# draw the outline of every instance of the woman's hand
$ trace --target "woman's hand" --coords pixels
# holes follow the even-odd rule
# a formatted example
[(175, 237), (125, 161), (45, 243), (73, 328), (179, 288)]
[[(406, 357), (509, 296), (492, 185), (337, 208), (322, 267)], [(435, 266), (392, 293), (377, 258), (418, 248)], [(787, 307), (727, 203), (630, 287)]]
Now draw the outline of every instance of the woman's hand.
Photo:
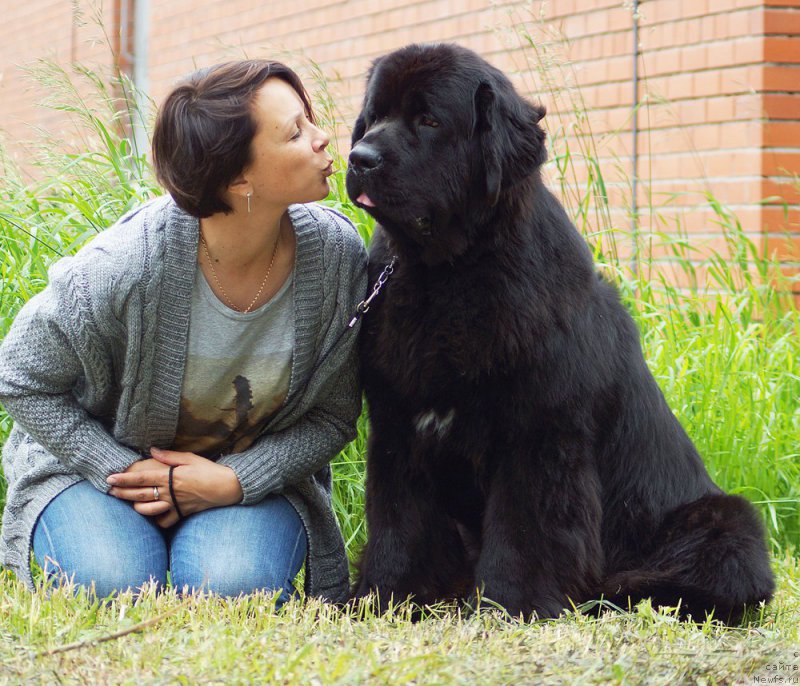
[[(125, 472), (111, 475), (107, 480), (112, 486), (108, 494), (134, 502), (134, 509), (141, 514), (155, 517), (158, 525), (165, 529), (179, 520), (173, 505), (169, 489), (169, 468), (174, 465), (173, 487), (179, 508), (184, 516), (207, 509), (235, 504), (241, 501), (243, 495), (241, 487), (233, 470), (196, 454), (151, 448), (153, 458), (139, 461), (130, 466)], [(158, 500), (154, 498), (154, 485), (158, 490)]]

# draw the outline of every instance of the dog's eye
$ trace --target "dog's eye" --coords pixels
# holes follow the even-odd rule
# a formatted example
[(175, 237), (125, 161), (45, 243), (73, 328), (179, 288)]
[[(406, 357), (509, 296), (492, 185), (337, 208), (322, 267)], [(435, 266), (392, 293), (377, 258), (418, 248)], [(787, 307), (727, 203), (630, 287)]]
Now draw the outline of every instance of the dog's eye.
[(419, 125), (432, 128), (436, 128), (439, 126), (439, 122), (434, 119), (428, 115), (421, 115), (419, 119)]

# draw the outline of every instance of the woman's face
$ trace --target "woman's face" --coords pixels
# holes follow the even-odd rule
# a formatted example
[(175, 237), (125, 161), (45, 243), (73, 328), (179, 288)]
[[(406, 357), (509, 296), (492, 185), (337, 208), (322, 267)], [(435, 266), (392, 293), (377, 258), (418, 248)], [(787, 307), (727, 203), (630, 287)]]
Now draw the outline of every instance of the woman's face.
[(253, 116), (257, 125), (256, 133), (251, 143), (252, 162), (241, 174), (253, 187), (253, 203), (286, 206), (293, 203), (304, 203), (323, 199), (329, 192), (327, 179), (332, 173), (332, 157), (324, 150), (330, 140), (328, 135), (313, 124), (306, 117), (303, 102), (291, 86), (279, 78), (270, 78), (259, 88), (253, 103)]

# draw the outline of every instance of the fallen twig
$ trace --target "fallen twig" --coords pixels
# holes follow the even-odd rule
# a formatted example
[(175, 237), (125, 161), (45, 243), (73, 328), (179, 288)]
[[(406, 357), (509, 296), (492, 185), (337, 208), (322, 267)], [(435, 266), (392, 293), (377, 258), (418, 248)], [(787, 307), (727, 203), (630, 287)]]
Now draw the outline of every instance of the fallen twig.
[(157, 616), (134, 625), (126, 629), (115, 632), (111, 634), (84, 640), (38, 652), (33, 657), (38, 658), (79, 649), (117, 639), (142, 630), (157, 624), (169, 616), (174, 614), (180, 609), (186, 605), (191, 598), (188, 598), (175, 607)]

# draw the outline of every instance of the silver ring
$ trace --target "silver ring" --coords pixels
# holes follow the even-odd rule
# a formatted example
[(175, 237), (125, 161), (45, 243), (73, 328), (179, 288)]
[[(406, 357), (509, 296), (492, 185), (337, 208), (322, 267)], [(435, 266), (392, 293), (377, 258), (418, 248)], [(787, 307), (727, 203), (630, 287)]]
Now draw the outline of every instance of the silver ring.
[(159, 494), (158, 487), (154, 485), (153, 488), (153, 499), (154, 501), (158, 501), (160, 499)]

